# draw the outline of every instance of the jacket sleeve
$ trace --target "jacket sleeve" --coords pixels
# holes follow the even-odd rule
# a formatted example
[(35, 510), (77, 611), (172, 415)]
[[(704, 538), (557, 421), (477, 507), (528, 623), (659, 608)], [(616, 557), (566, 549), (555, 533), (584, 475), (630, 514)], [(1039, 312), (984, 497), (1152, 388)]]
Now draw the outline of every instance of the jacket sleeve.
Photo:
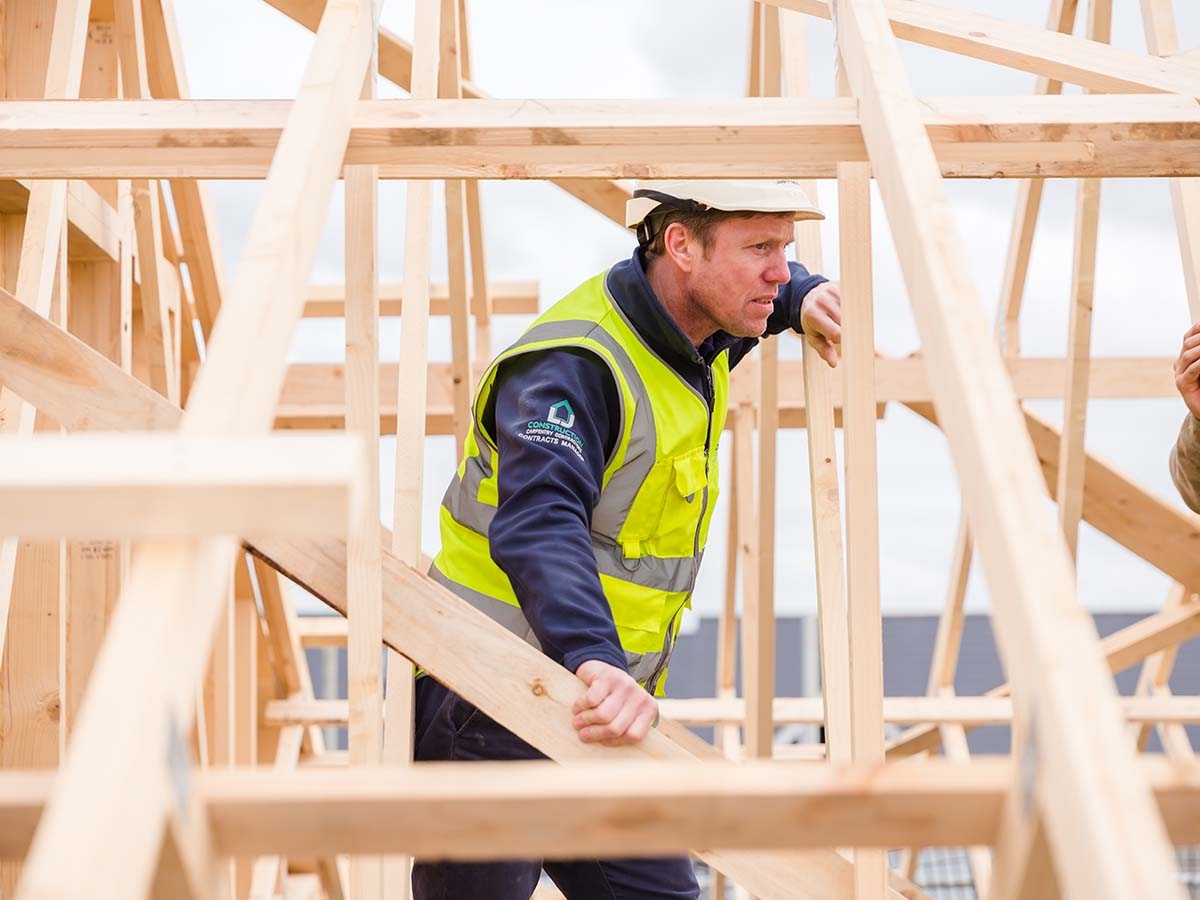
[(498, 446), (498, 508), (488, 532), (492, 558), (508, 576), (521, 607), (545, 654), (573, 672), (582, 662), (597, 659), (626, 670), (626, 661), (601, 584), (590, 536), (592, 511), (599, 500), (605, 463), (617, 439), (620, 415), (616, 383), (605, 362), (586, 350), (559, 349), (522, 355), (502, 365), (498, 378), (493, 430)]
[(1200, 420), (1189, 413), (1182, 424), (1179, 435), (1171, 453), (1169, 461), (1169, 470), (1173, 481), (1186, 505), (1195, 512), (1200, 513)]
[[(787, 330), (802, 334), (801, 317), (801, 310), (804, 298), (813, 288), (830, 280), (823, 276), (811, 274), (802, 264), (789, 262), (791, 273), (790, 281), (780, 286), (774, 305), (774, 309), (768, 320), (764, 337), (775, 335)], [(730, 367), (736, 366), (758, 343), (759, 338), (744, 338), (730, 348)]]

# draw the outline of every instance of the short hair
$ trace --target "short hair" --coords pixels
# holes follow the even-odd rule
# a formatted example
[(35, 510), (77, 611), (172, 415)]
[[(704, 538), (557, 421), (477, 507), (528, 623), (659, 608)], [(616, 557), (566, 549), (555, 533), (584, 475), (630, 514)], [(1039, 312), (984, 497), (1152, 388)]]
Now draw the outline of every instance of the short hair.
[(653, 238), (645, 247), (646, 258), (651, 259), (665, 255), (665, 232), (670, 225), (677, 223), (683, 226), (699, 241), (706, 255), (711, 248), (715, 229), (720, 223), (733, 219), (767, 217), (791, 216), (791, 213), (767, 213), (752, 211), (731, 211), (712, 209), (700, 211), (688, 211), (665, 205), (647, 216), (647, 223)]

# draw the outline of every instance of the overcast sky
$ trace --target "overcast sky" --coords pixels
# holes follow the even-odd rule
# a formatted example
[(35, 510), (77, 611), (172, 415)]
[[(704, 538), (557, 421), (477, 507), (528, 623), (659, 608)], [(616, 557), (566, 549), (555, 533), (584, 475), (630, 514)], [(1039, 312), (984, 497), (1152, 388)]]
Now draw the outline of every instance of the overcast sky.
[[(495, 97), (735, 97), (745, 93), (749, 12), (742, 0), (631, 0), (481, 3), (468, 0), (473, 80)], [(1188, 322), (1178, 247), (1165, 181), (1117, 180), (1104, 183), (1095, 300), (1093, 351), (1099, 356), (1173, 356)], [(942, 435), (901, 408), (891, 407), (878, 432), (882, 598), (885, 613), (938, 613), (944, 601), (959, 502), (954, 470)], [(481, 187), (490, 278), (539, 280), (543, 309), (581, 281), (628, 255), (634, 242), (623, 230), (550, 185), (533, 182), (487, 182)], [(295, 97), (313, 40), (311, 34), (265, 4), (246, 0), (185, 0), (176, 5), (192, 94), (206, 99)], [(1073, 238), (1074, 182), (1056, 179), (1046, 191), (1023, 313), (1023, 350), (1029, 356), (1061, 356), (1065, 351)], [(1091, 402), (1087, 434), (1088, 448), (1176, 505), (1164, 462), (1184, 411), (1179, 399)], [(783, 613), (807, 612), (815, 608), (805, 432), (781, 435), (778, 490), (777, 605)], [(980, 294), (991, 318), (999, 291), (1017, 185), (1002, 181), (954, 181), (946, 187)], [(1080, 554), (1080, 595), (1092, 610), (1148, 610), (1160, 607), (1169, 586), (1166, 578), (1084, 525)], [(908, 73), (917, 94), (1022, 95), (1033, 91), (1034, 76), (902, 42)], [(882, 207), (874, 197), (874, 260), (877, 345), (885, 353), (902, 356), (920, 348)], [(261, 190), (258, 182), (211, 182), (227, 273), (233, 273)], [(387, 282), (402, 279), (404, 185), (392, 182), (381, 187), (381, 272)], [(438, 548), (436, 509), (453, 467), (453, 440), (435, 437), (427, 442), (424, 546), (431, 555)], [(304, 322), (296, 333), (292, 361), (339, 361), (345, 356), (341, 323)], [(721, 606), (726, 505), (718, 509), (695, 606), (709, 615)], [(832, 96), (832, 27), (825, 21), (807, 19), (812, 93)], [(342, 281), (342, 194), (338, 186), (312, 280)], [(949, 0), (948, 5), (1043, 26), (1047, 0)], [(830, 218), (821, 226), (826, 259), (802, 261), (834, 278), (838, 273), (835, 187), (823, 182), (819, 199)], [(1120, 0), (1114, 15), (1114, 44), (1144, 52), (1138, 2)], [(1200, 45), (1200, 4), (1176, 1), (1181, 47)], [(381, 21), (400, 36), (412, 37), (412, 0), (388, 0)], [(386, 438), (381, 449), (385, 521), (390, 523), (395, 441)], [(433, 279), (445, 279), (444, 227), (438, 192), (435, 203)], [(513, 318), (494, 329), (496, 351), (518, 335), (528, 321)], [(436, 322), (431, 334), (431, 359), (449, 359), (447, 327)], [(398, 322), (383, 325), (383, 359), (397, 359)], [(967, 603), (972, 610), (987, 608), (986, 586), (975, 576)], [(1058, 422), (1060, 403), (1041, 402), (1035, 409)], [(398, 97), (404, 93), (382, 82), (379, 96)], [(787, 340), (784, 355), (798, 356), (798, 345)]]

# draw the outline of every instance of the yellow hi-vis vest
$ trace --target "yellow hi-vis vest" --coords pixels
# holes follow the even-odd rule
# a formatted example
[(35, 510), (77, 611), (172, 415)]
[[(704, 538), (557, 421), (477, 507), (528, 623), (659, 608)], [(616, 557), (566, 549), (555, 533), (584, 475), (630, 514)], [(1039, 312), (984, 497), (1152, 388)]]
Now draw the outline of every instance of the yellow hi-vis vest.
[[(544, 313), (520, 339), (497, 357), (483, 376), (474, 401), (474, 425), (466, 441), (465, 455), (444, 497), (440, 515), (442, 545), (429, 574), (510, 631), (539, 647), (508, 578), (491, 557), (487, 533), (498, 504), (497, 474), (501, 464), (495, 439), (484, 429), (483, 418), (500, 363), (522, 354), (560, 347), (589, 349), (610, 368), (620, 396), (621, 428), (618, 442), (604, 468), (601, 495), (592, 515), (591, 538), (601, 582), (631, 674), (652, 693), (660, 693), (684, 606), (689, 606), (718, 491), (717, 445), (726, 419), (729, 374), (728, 353), (722, 351), (712, 365), (713, 408), (645, 343), (607, 292), (604, 273), (584, 283)], [(559, 415), (547, 410), (546, 427), (552, 429)]]

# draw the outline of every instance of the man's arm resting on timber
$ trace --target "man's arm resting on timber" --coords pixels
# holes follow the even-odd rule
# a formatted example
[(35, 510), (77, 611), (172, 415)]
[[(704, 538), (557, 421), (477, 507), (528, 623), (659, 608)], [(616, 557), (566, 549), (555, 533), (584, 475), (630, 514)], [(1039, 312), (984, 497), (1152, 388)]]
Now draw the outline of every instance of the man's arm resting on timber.
[[(630, 675), (600, 579), (590, 536), (591, 514), (600, 497), (605, 464), (619, 437), (620, 410), (616, 384), (606, 364), (589, 351), (563, 349), (526, 354), (502, 365), (495, 397), (494, 428), (498, 446), (498, 508), (488, 536), (493, 558), (510, 579), (522, 609), (545, 653), (581, 678), (589, 687), (583, 699), (575, 704), (575, 725), (582, 740), (631, 744), (643, 738), (657, 712), (657, 704)], [(540, 424), (556, 418), (553, 437)]]

